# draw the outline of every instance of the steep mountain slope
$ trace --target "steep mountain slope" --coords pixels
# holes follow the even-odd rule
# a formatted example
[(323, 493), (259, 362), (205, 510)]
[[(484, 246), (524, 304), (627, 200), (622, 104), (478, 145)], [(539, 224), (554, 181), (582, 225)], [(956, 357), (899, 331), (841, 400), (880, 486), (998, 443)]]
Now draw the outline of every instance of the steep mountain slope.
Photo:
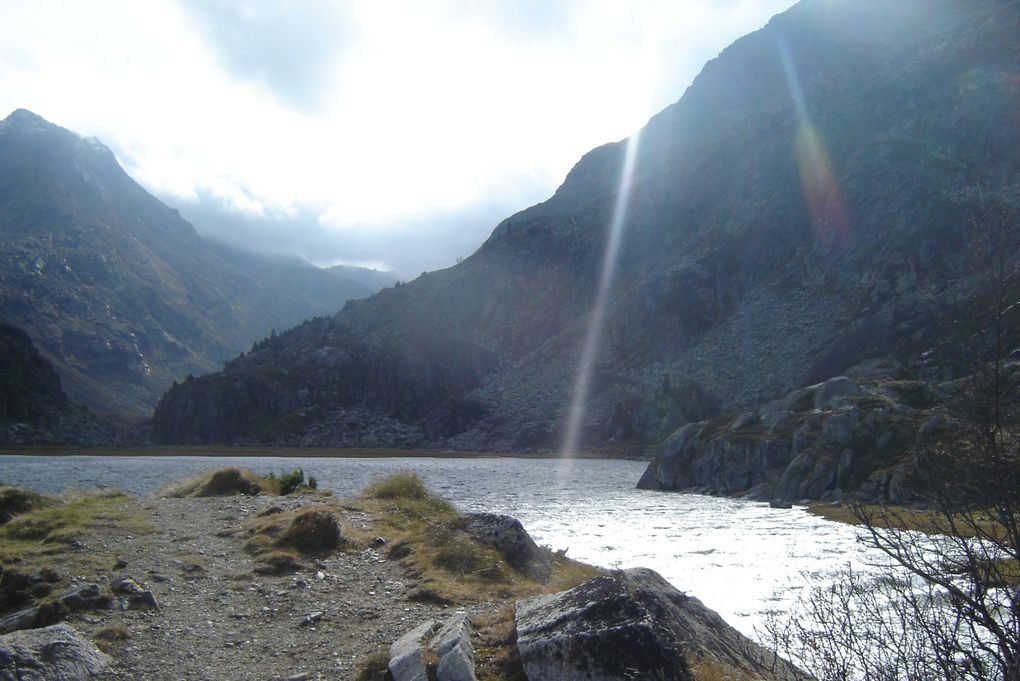
[(374, 290), (299, 261), (273, 261), (211, 247), (173, 210), (151, 196), (122, 170), (112, 153), (95, 139), (85, 139), (20, 109), (0, 123), (0, 318), (25, 330), (61, 376), (71, 399), (101, 411), (145, 415), (172, 380), (208, 371), (276, 328), (285, 328), (311, 316), (334, 313), (347, 299), (367, 295)]
[[(617, 268), (583, 422), (584, 444), (656, 441), (684, 423), (773, 398), (874, 357), (891, 356), (906, 364), (932, 344), (938, 329), (932, 313), (952, 308), (968, 292), (970, 217), (992, 197), (1016, 197), (1020, 180), (1020, 5), (996, 0), (805, 0), (712, 60), (678, 102), (653, 118), (640, 133)], [(165, 396), (156, 412), (156, 436), (168, 442), (406, 443), (471, 448), (555, 447), (561, 437), (624, 167), (626, 141), (597, 148), (581, 159), (552, 198), (503, 221), (477, 252), (458, 265), (348, 305), (333, 319), (302, 325), (229, 364), (224, 372), (181, 385)]]
[(76, 444), (114, 443), (123, 440), (125, 436), (81, 407), (71, 403), (62, 389), (59, 378), (49, 363), (40, 356), (27, 334), (22, 330), (0, 322), (0, 443), (14, 443), (19, 444), (53, 442)]

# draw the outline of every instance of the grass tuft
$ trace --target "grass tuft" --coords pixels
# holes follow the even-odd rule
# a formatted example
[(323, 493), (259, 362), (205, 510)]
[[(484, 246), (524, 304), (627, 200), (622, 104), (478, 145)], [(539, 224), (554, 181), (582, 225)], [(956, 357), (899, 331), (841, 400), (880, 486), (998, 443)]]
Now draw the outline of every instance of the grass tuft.
[(294, 550), (272, 550), (257, 556), (256, 561), (260, 564), (255, 569), (256, 574), (279, 576), (301, 572), (305, 567)]
[(124, 626), (118, 625), (110, 625), (99, 629), (93, 636), (93, 640), (98, 648), (107, 654), (113, 654), (116, 650), (118, 644), (122, 643), (130, 638), (129, 632)]
[(368, 485), (363, 492), (363, 496), (379, 499), (426, 499), (432, 496), (418, 475), (409, 471), (401, 471), (378, 480)]
[(391, 678), (388, 669), (388, 662), (389, 658), (388, 653), (383, 647), (366, 656), (360, 661), (354, 675), (355, 681), (386, 681)]
[(292, 547), (304, 553), (327, 553), (341, 546), (344, 542), (339, 520), (334, 512), (327, 507), (316, 507), (299, 512), (276, 542), (277, 546)]
[(52, 505), (53, 500), (34, 492), (10, 486), (0, 486), (0, 525), (5, 524), (16, 516), (45, 506)]

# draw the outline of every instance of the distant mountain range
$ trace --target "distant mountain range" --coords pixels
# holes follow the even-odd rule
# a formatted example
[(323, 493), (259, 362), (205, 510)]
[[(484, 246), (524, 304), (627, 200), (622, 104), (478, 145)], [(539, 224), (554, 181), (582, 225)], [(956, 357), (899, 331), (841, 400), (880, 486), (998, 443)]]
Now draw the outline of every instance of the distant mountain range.
[[(1020, 5), (999, 0), (804, 0), (710, 61), (680, 100), (650, 120), (633, 142), (637, 146), (616, 269), (581, 425), (581, 447), (623, 446), (635, 452), (689, 422), (757, 405), (879, 357), (921, 372), (921, 357), (938, 343), (939, 322), (972, 293), (972, 219), (991, 203), (1016, 201), (1020, 179)], [(228, 362), (224, 370), (180, 385), (165, 395), (155, 412), (155, 437), (173, 443), (383, 444), (484, 449), (556, 448), (562, 439), (603, 263), (629, 141), (597, 147), (581, 159), (551, 199), (503, 220), (478, 251), (458, 265), (348, 304), (335, 317), (307, 322)]]
[(150, 195), (124, 172), (111, 152), (97, 140), (84, 138), (20, 109), (0, 123), (0, 320), (27, 332), (44, 360), (53, 365), (70, 400), (102, 413), (145, 418), (171, 382), (217, 369), (224, 360), (250, 347), (254, 341), (314, 316), (333, 314), (348, 300), (367, 296), (388, 282), (382, 274), (357, 268), (319, 269), (301, 260), (253, 256), (202, 239), (179, 214)]

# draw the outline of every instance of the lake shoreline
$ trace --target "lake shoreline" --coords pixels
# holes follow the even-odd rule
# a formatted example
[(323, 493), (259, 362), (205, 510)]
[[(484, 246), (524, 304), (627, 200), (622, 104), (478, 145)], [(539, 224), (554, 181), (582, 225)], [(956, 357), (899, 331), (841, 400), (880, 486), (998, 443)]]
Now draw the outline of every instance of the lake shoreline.
[(546, 460), (620, 460), (643, 461), (649, 460), (646, 456), (611, 454), (603, 451), (581, 452), (568, 457), (554, 451), (530, 452), (487, 452), (452, 450), (377, 448), (328, 448), (201, 446), (167, 446), (83, 447), (68, 445), (1, 445), (0, 457), (12, 455), (25, 456), (92, 456), (209, 457), (242, 458), (276, 457), (281, 458), (348, 458), (352, 459), (385, 458), (487, 459), (504, 458)]

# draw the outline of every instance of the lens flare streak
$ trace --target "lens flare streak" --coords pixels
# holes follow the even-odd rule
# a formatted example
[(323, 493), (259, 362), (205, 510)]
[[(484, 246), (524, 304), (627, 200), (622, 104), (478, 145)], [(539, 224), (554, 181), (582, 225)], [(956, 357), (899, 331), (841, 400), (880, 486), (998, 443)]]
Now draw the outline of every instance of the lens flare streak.
[(816, 243), (826, 250), (836, 245), (846, 237), (849, 226), (843, 201), (824, 142), (812, 122), (804, 100), (803, 92), (792, 57), (786, 45), (780, 43), (780, 53), (784, 71), (790, 91), (799, 125), (794, 144), (801, 179), (802, 189), (815, 232)]
[(625, 224), (632, 186), (636, 155), (639, 144), (640, 131), (627, 140), (617, 196), (610, 222), (597, 294), (588, 322), (588, 326), (583, 345), (575, 383), (567, 415), (566, 426), (561, 448), (561, 457), (571, 457), (576, 455), (581, 436), (591, 384), (601, 340), (607, 306), (615, 274)]

